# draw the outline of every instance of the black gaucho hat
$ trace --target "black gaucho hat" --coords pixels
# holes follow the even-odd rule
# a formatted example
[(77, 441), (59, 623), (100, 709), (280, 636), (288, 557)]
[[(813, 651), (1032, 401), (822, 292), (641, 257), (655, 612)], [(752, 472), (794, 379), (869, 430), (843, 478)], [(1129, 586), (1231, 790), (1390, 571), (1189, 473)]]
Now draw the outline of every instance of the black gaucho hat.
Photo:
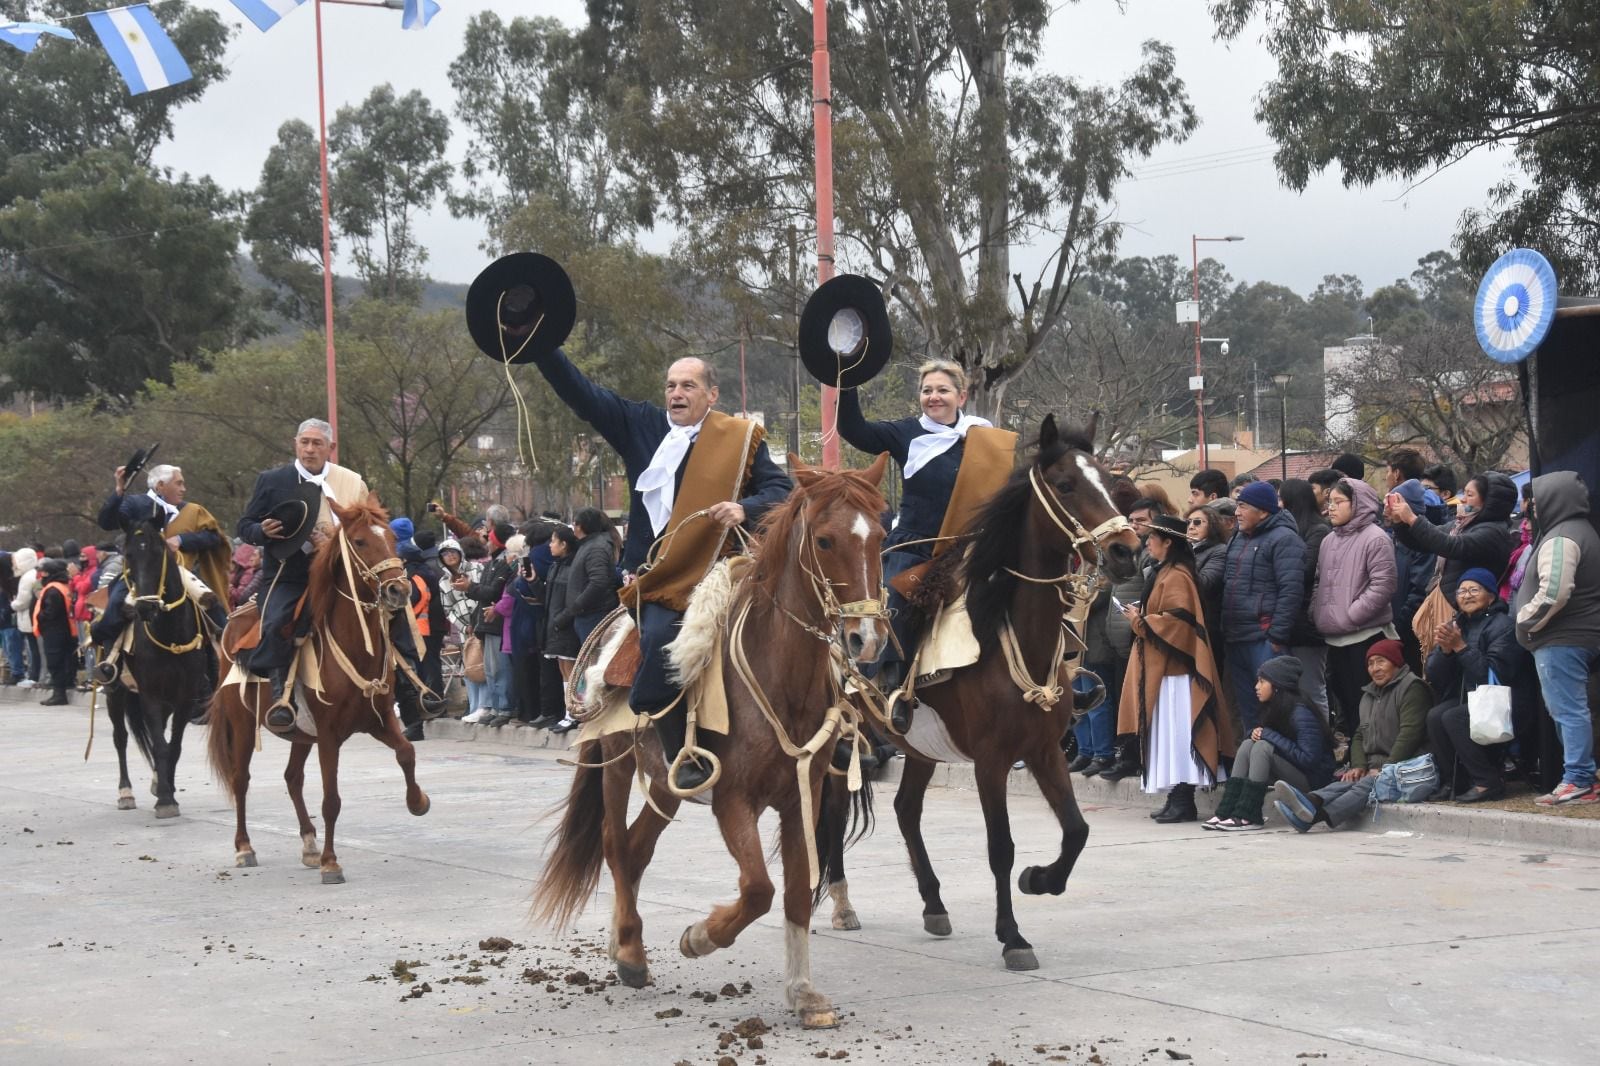
[(302, 482), (295, 488), (293, 496), (272, 508), (267, 517), (279, 521), (283, 528), (281, 538), (268, 538), (264, 551), (272, 559), (281, 562), (299, 553), (310, 538), (319, 517), (323, 493), (320, 487), (310, 482)]
[(842, 274), (820, 285), (808, 300), (800, 320), (798, 338), (800, 357), (809, 374), (826, 385), (850, 389), (868, 382), (880, 372), (892, 355), (893, 337), (888, 310), (879, 286), (861, 275)]
[(1176, 516), (1158, 514), (1152, 519), (1149, 531), (1154, 534), (1161, 534), (1172, 540), (1187, 540), (1187, 528), (1185, 520)]
[(143, 470), (153, 457), (160, 446), (160, 442), (156, 442), (148, 448), (138, 449), (124, 465), (124, 481), (126, 485), (131, 486), (135, 483), (135, 479)]
[(576, 319), (576, 301), (571, 279), (554, 259), (536, 253), (520, 252), (504, 256), (485, 268), (470, 285), (465, 305), (468, 329), (478, 347), (495, 362), (527, 363), (558, 348), (569, 336)]

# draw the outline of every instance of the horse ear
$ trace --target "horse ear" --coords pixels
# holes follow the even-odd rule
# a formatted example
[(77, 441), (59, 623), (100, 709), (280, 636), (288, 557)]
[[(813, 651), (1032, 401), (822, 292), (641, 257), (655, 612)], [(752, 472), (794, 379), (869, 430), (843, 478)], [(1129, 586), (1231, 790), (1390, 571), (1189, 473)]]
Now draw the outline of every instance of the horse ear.
[(889, 458), (889, 453), (885, 452), (880, 454), (862, 474), (870, 485), (881, 489), (884, 476), (887, 469)]
[(1041, 425), (1039, 437), (1039, 446), (1042, 451), (1054, 445), (1059, 441), (1059, 433), (1056, 426), (1053, 413), (1047, 413), (1044, 418)]
[(790, 451), (787, 455), (787, 461), (789, 472), (794, 481), (803, 486), (809, 486), (819, 479), (823, 474), (822, 470), (809, 466), (794, 453)]

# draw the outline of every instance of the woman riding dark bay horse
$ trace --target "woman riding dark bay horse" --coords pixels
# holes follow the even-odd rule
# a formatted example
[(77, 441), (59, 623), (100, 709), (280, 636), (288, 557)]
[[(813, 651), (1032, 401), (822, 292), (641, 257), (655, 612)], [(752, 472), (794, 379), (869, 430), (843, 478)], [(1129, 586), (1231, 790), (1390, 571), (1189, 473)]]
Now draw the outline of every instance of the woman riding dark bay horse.
[[(757, 819), (768, 808), (779, 811), (786, 955), (786, 998), (808, 1028), (836, 1025), (834, 1008), (811, 984), (808, 939), (816, 879), (812, 827), (845, 704), (841, 673), (851, 661), (874, 659), (889, 633), (880, 605), (881, 483), (886, 456), (863, 473), (808, 470), (789, 457), (797, 489), (763, 521), (754, 558), (732, 588), (725, 618), (707, 654), (720, 657), (729, 716), (728, 735), (701, 733), (698, 745), (719, 757), (711, 805), (726, 845), (739, 867), (739, 897), (686, 928), (678, 946), (691, 959), (731, 946), (740, 932), (770, 909), (775, 890), (767, 866)], [(581, 743), (574, 781), (533, 898), (536, 917), (562, 927), (581, 910), (597, 886), (602, 857), (611, 870), (615, 895), (611, 949), (621, 981), (640, 988), (650, 979), (637, 902), (641, 879), (660, 834), (679, 806), (653, 731), (619, 732)], [(650, 780), (647, 804), (630, 827), (626, 818), (637, 758)]]
[[(1060, 742), (1073, 717), (1073, 694), (1058, 682), (1070, 613), (1095, 593), (1092, 584), (1097, 568), (1122, 578), (1133, 574), (1138, 540), (1105, 492), (1108, 476), (1093, 455), (1094, 421), (1082, 432), (1058, 430), (1051, 415), (1042, 422), (1036, 455), (984, 507), (968, 528), (970, 547), (963, 557), (950, 553), (950, 579), (963, 592), (979, 650), (979, 660), (917, 690), (919, 716), (935, 711), (950, 744), (972, 762), (986, 825), (988, 858), (996, 890), (996, 931), (1008, 969), (1029, 971), (1039, 966), (1030, 943), (1021, 935), (1013, 912), (1010, 877), (1015, 851), (1006, 810), (1007, 775), (1020, 759), (1032, 774), (1063, 829), (1060, 854), (1049, 866), (1024, 868), (1016, 884), (1024, 894), (1061, 894), (1089, 833), (1076, 802)], [(924, 928), (935, 936), (950, 936), (951, 925), (920, 829), (924, 797), (939, 759), (916, 749), (917, 730), (894, 740), (907, 754), (894, 806), (922, 896)], [(842, 859), (844, 825), (832, 800), (823, 821), (836, 928), (858, 928), (849, 900)]]
[[(324, 885), (345, 882), (334, 849), (335, 824), (341, 805), (337, 781), (339, 748), (353, 734), (365, 732), (392, 749), (405, 778), (407, 810), (419, 816), (427, 813), (431, 802), (414, 780), (415, 751), (394, 713), (396, 656), (389, 638), (389, 616), (409, 609), (410, 590), (386, 513), (373, 495), (364, 504), (347, 509), (329, 501), (339, 523), (315, 551), (303, 610), (310, 613), (310, 632), (295, 673), (300, 711), (296, 728), (286, 735), (292, 746), (284, 775), (299, 822), (303, 865), (320, 868)], [(235, 864), (246, 868), (258, 865), (246, 828), (246, 799), (250, 778), (250, 764), (270, 696), (259, 679), (251, 684), (220, 684), (211, 706), (210, 758), (213, 767), (236, 806)], [(318, 752), (323, 788), (324, 847), (318, 851), (315, 830), (303, 799), (304, 765), (314, 745)], [(236, 628), (254, 624), (252, 614), (233, 617), (224, 638), (225, 654)]]
[(180, 563), (154, 518), (147, 518), (127, 530), (123, 579), (128, 585), (127, 603), (133, 610), (131, 646), (122, 662), (134, 685), (132, 690), (120, 682), (107, 686), (107, 707), (119, 763), (118, 809), (128, 810), (136, 807), (127, 767), (127, 741), (130, 733), (154, 771), (152, 791), (157, 798), (156, 817), (175, 818), (180, 812), (175, 796), (175, 772), (190, 711), (209, 694), (205, 637), (199, 606), (187, 595), (179, 571)]

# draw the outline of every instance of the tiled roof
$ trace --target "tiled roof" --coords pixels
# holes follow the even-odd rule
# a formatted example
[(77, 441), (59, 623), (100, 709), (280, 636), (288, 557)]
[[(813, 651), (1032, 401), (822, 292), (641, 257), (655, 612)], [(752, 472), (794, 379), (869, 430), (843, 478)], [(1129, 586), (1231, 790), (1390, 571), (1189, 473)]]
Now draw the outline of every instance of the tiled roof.
[[(1327, 468), (1339, 456), (1340, 452), (1295, 452), (1291, 450), (1288, 454), (1288, 478), (1305, 479), (1310, 473)], [(1262, 481), (1282, 477), (1281, 453), (1253, 468), (1247, 472)]]

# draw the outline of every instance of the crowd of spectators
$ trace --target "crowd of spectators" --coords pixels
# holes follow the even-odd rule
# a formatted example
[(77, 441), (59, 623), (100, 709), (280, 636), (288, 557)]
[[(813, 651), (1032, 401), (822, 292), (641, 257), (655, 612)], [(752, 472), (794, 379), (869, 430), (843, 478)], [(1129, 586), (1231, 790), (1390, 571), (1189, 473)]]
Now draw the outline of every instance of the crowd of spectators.
[[(1172, 556), (1164, 530), (1185, 528), (1204, 631), (1221, 677), (1224, 758), (1212, 784), (1224, 790), (1210, 829), (1259, 829), (1270, 799), (1294, 828), (1345, 824), (1365, 807), (1382, 768), (1430, 754), (1440, 781), (1431, 799), (1476, 804), (1506, 797), (1508, 781), (1528, 782), (1544, 806), (1599, 803), (1588, 685), (1600, 651), (1600, 541), (1590, 520), (1588, 489), (1571, 471), (1546, 474), (1518, 492), (1510, 476), (1490, 470), (1458, 482), (1453, 471), (1405, 447), (1392, 452), (1369, 485), (1363, 460), (1348, 454), (1303, 480), (1263, 481), (1205, 469), (1194, 475), (1183, 513), (1155, 485), (1118, 477), (1109, 493), (1145, 545), (1139, 574), (1103, 588), (1088, 617), (1084, 664), (1107, 685), (1108, 702), (1080, 719), (1067, 741), (1073, 773), (1109, 780), (1138, 777), (1150, 792), (1174, 787), (1181, 798), (1152, 816), (1163, 822), (1195, 819), (1185, 780), (1150, 762), (1150, 737), (1131, 732), (1123, 694), (1141, 625), (1138, 605)], [(1471, 734), (1471, 694), (1483, 685), (1509, 690), (1513, 737), (1497, 744), (1478, 743)], [(1197, 717), (1194, 751), (1201, 754), (1210, 742)]]

